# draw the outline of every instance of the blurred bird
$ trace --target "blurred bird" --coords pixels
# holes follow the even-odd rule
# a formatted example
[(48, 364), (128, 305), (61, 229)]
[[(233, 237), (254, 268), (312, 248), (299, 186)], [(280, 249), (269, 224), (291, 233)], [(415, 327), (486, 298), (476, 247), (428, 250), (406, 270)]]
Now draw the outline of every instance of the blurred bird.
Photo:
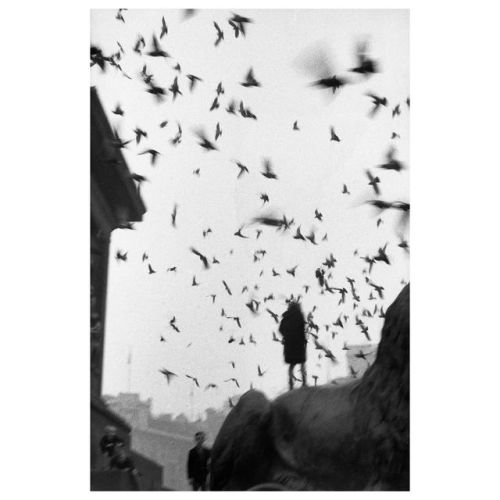
[(400, 110), (400, 104), (398, 104), (393, 108), (392, 113), (392, 117), (394, 118), (396, 116), (400, 115), (401, 111)]
[(198, 129), (195, 133), (200, 140), (199, 145), (207, 151), (214, 151), (212, 150), (218, 151), (218, 149), (207, 137), (203, 129)]
[(200, 77), (190, 74), (189, 74), (185, 76), (190, 80), (189, 89), (191, 92), (193, 91), (195, 87), (197, 82), (199, 82), (203, 81)]
[(225, 91), (223, 87), (222, 82), (219, 82), (216, 89), (217, 97), (225, 93)]
[(226, 290), (229, 295), (232, 295), (232, 293), (228, 285), (225, 280), (222, 280), (222, 282)]
[(330, 128), (330, 141), (333, 141), (340, 142), (340, 139), (336, 133), (335, 134), (334, 128), (332, 125)]
[(347, 184), (343, 184), (342, 194), (345, 194), (350, 195), (350, 193), (346, 185)]
[(261, 367), (260, 366), (259, 364), (258, 366), (258, 376), (261, 377), (268, 371), (266, 370), (267, 371), (262, 371)]
[(172, 379), (177, 376), (176, 374), (172, 372), (165, 368), (159, 370), (166, 378), (167, 380), (168, 385)]
[(310, 241), (312, 244), (317, 245), (315, 238), (315, 234), (313, 230), (311, 230), (310, 234), (306, 236), (306, 239)]
[(222, 134), (222, 130), (218, 121), (216, 125), (215, 136), (215, 141), (219, 140), (218, 139)]
[(226, 108), (226, 111), (231, 114), (236, 114), (236, 102), (233, 100), (232, 99)]
[(268, 308), (266, 308), (266, 310), (272, 317), (276, 323), (279, 323), (279, 319), (278, 314), (275, 313)]
[(176, 76), (172, 84), (169, 88), (173, 95), (173, 98), (171, 99), (175, 100), (178, 94), (182, 95), (182, 93), (179, 88), (178, 83), (178, 77)]
[(120, 104), (117, 104), (115, 108), (112, 112), (112, 113), (117, 115), (122, 116), (124, 115), (124, 111), (123, 110), (120, 106)]
[(370, 76), (378, 71), (378, 67), (377, 62), (367, 56), (367, 48), (368, 44), (366, 42), (362, 42), (357, 44), (356, 52), (357, 62), (357, 66), (349, 71), (357, 73), (362, 74), (366, 77)]
[(171, 216), (171, 224), (175, 229), (176, 227), (176, 221), (178, 206), (177, 204), (174, 204), (174, 207)]
[(147, 92), (152, 94), (156, 98), (157, 102), (159, 102), (163, 101), (164, 97), (166, 94), (166, 89), (155, 85), (151, 83), (150, 82), (148, 89), (146, 90)]
[(249, 18), (233, 13), (231, 18), (227, 20), (234, 31), (235, 38), (238, 38), (240, 33), (244, 36), (246, 36), (246, 24), (254, 22)]
[(125, 23), (125, 19), (123, 17), (122, 12), (129, 9), (121, 8), (119, 8), (116, 14), (115, 19), (116, 19)]
[(148, 264), (148, 272), (149, 274), (153, 274), (157, 272), (152, 268), (151, 264)]
[(146, 138), (148, 137), (147, 132), (146, 132), (138, 127), (137, 126), (134, 130), (134, 132), (136, 135), (136, 144), (139, 144), (142, 137)]
[(253, 68), (250, 68), (248, 72), (245, 77), (245, 81), (244, 82), (240, 82), (240, 86), (241, 85), (248, 88), (251, 87), (260, 87), (261, 85), (255, 78), (253, 72)]
[(375, 177), (374, 177), (368, 169), (366, 169), (365, 172), (369, 180), (368, 184), (372, 186), (374, 191), (376, 195), (380, 195), (380, 190), (378, 186), (380, 182), (379, 176)]
[(183, 9), (183, 16), (184, 20), (187, 20), (193, 17), (196, 13), (198, 9), (194, 9), (190, 8), (192, 9)]
[(191, 252), (199, 257), (203, 264), (205, 269), (209, 269), (210, 267), (208, 260), (206, 257), (193, 247), (190, 247)]
[(293, 124), (293, 130), (299, 131), (300, 130), (298, 126), (298, 122), (296, 120)]
[(152, 149), (148, 149), (144, 151), (138, 154), (140, 155), (149, 154), (151, 157), (151, 165), (154, 166), (156, 162), (157, 156), (161, 154), (156, 150)]
[(265, 170), (260, 173), (265, 177), (271, 179), (278, 179), (277, 175), (273, 172), (272, 166), (270, 160), (268, 159), (264, 159), (263, 162), (264, 169)]
[(243, 235), (241, 232), (241, 231), (243, 228), (243, 226), (237, 230), (234, 234), (234, 236), (237, 236), (241, 238), (248, 238), (248, 236)]
[(296, 230), (296, 234), (292, 237), (295, 239), (299, 239), (305, 241), (305, 237), (302, 234), (300, 230), (300, 226), (298, 226)]
[(381, 105), (382, 106), (386, 107), (388, 103), (388, 102), (387, 98), (383, 97), (383, 98), (379, 97), (374, 94), (370, 93), (369, 93), (365, 95), (369, 97), (370, 97), (374, 106), (370, 112), (369, 115), (372, 119), (378, 111)]
[(399, 247), (406, 251), (405, 252), (409, 253), (409, 248), (408, 243), (401, 235), (399, 236), (400, 242), (398, 245), (398, 247)]
[(115, 257), (115, 258), (118, 262), (120, 260), (126, 262), (127, 260), (127, 254), (128, 252), (123, 253), (119, 250), (117, 250)]
[(177, 124), (178, 128), (177, 135), (170, 140), (171, 144), (175, 146), (179, 144), (182, 140), (182, 127), (180, 123)]
[(162, 37), (168, 34), (168, 28), (165, 21), (164, 17), (162, 17), (162, 24), (161, 28), (160, 39), (164, 38)]
[(195, 383), (197, 387), (200, 387), (198, 380), (196, 377), (186, 374), (185, 376), (190, 379)]
[(380, 261), (390, 265), (390, 262), (388, 257), (386, 253), (386, 249), (388, 244), (387, 243), (384, 245), (385, 246), (378, 249), (378, 254), (373, 258), (377, 261)]
[(153, 33), (152, 40), (152, 49), (146, 54), (152, 57), (163, 57), (167, 58), (171, 56), (165, 51), (163, 50), (162, 49), (155, 35)]
[(112, 142), (112, 145), (118, 149), (122, 149), (126, 147), (131, 141), (132, 140), (125, 141), (121, 139), (116, 129), (115, 128), (113, 132), (114, 138)]
[(139, 53), (137, 54), (142, 55), (141, 51), (141, 47), (144, 48), (145, 48), (146, 44), (144, 37), (141, 35), (139, 35), (136, 43), (133, 48), (134, 52)]
[(213, 44), (217, 47), (224, 38), (224, 33), (220, 28), (218, 24), (214, 20), (213, 24), (217, 32), (217, 37), (215, 43)]
[(386, 163), (385, 163), (377, 167), (386, 170), (393, 170), (399, 172), (405, 168), (401, 162), (395, 158), (396, 151), (394, 147), (391, 147), (386, 154)]
[(235, 161), (236, 164), (240, 170), (237, 176), (238, 179), (241, 178), (244, 173), (249, 173), (249, 171), (247, 167), (241, 163), (237, 161)]
[(234, 382), (239, 389), (240, 387), (239, 383), (237, 379), (233, 377), (234, 378), (230, 378), (223, 381), (226, 382)]

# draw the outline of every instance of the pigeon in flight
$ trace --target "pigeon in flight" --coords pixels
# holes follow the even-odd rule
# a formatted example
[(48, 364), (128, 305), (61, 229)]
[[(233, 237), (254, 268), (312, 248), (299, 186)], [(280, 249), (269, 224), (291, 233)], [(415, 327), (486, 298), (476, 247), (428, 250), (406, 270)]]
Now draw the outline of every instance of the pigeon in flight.
[(388, 104), (388, 100), (384, 97), (380, 97), (374, 94), (370, 93), (369, 93), (365, 95), (369, 97), (370, 97), (374, 106), (373, 107), (369, 114), (369, 115), (372, 119), (378, 111), (381, 105), (382, 106), (386, 107)]
[(332, 125), (330, 128), (330, 141), (333, 141), (340, 142), (340, 139), (336, 133), (335, 134), (334, 128)]
[(217, 37), (215, 43), (213, 44), (217, 47), (224, 38), (224, 33), (220, 28), (216, 21), (213, 22), (215, 28), (217, 32)]
[(149, 154), (151, 158), (151, 165), (154, 166), (156, 162), (158, 155), (160, 155), (160, 153), (156, 150), (152, 149), (148, 149), (140, 153), (137, 153), (140, 155)]
[(122, 254), (120, 250), (117, 250), (115, 257), (115, 258), (118, 262), (120, 260), (126, 262), (127, 260), (127, 252), (123, 253)]
[(162, 17), (162, 24), (161, 28), (160, 39), (164, 38), (162, 37), (168, 34), (168, 28), (165, 21), (164, 17)]
[(166, 58), (170, 57), (168, 53), (162, 49), (156, 37), (157, 36), (153, 34), (152, 41), (152, 49), (146, 54), (152, 57), (162, 57)]
[(253, 72), (253, 68), (250, 68), (246, 76), (245, 77), (245, 81), (239, 83), (244, 87), (248, 87), (246, 88), (253, 87), (259, 87), (262, 85), (255, 78)]
[(182, 95), (182, 93), (179, 88), (178, 83), (178, 77), (176, 76), (172, 84), (169, 88), (173, 95), (173, 98), (171, 99), (175, 100), (178, 94)]
[(206, 257), (193, 247), (190, 247), (191, 252), (199, 257), (203, 264), (205, 269), (209, 269), (210, 267), (208, 260)]
[(165, 368), (159, 370), (166, 378), (167, 380), (168, 385), (172, 379), (177, 376), (176, 374), (172, 372)]
[(121, 104), (117, 104), (115, 108), (112, 112), (112, 113), (117, 115), (122, 116), (124, 115), (124, 112), (120, 105)]
[(195, 87), (197, 82), (199, 82), (203, 81), (200, 77), (190, 74), (186, 75), (189, 80), (190, 80), (189, 89), (191, 92), (193, 91)]
[(200, 387), (198, 380), (196, 377), (186, 374), (185, 376), (190, 379), (195, 383), (197, 387)]
[(399, 172), (405, 168), (401, 162), (395, 158), (396, 151), (394, 147), (391, 147), (386, 154), (386, 163), (380, 165), (377, 167), (386, 170), (391, 170)]
[(366, 77), (378, 72), (378, 67), (377, 62), (367, 56), (367, 49), (368, 45), (365, 41), (357, 44), (356, 54), (357, 60), (357, 66), (349, 71), (364, 75)]
[(199, 145), (207, 151), (218, 151), (218, 149), (208, 138), (203, 129), (198, 129), (195, 133), (199, 139), (200, 140)]
[(263, 164), (264, 170), (260, 173), (265, 177), (271, 179), (278, 179), (277, 175), (273, 171), (271, 163), (269, 159), (265, 159), (263, 160)]
[(368, 169), (365, 171), (369, 180), (368, 184), (372, 186), (374, 191), (376, 195), (380, 195), (380, 190), (378, 186), (380, 182), (380, 180), (378, 176), (374, 177)]

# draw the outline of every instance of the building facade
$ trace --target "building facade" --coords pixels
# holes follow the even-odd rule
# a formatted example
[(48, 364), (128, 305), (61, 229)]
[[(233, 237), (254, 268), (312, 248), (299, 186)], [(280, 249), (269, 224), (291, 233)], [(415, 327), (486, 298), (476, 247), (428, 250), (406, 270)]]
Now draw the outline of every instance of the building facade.
[(227, 414), (227, 410), (216, 410), (212, 408), (207, 409), (204, 420), (190, 421), (182, 414), (175, 417), (169, 414), (164, 414), (154, 417), (151, 413), (151, 399), (141, 400), (138, 393), (120, 393), (116, 396), (104, 396), (107, 406), (127, 422), (131, 428), (131, 447), (137, 452), (162, 466), (163, 487), (181, 491), (191, 489), (187, 480), (187, 459), (189, 450), (194, 446), (194, 434), (202, 429), (207, 435), (207, 445), (210, 447), (218, 432)]
[[(103, 470), (104, 461), (99, 447), (99, 442), (105, 431), (105, 426), (112, 425), (117, 428), (118, 435), (123, 439), (128, 452), (133, 456), (133, 452), (130, 448), (130, 426), (125, 420), (108, 408), (101, 397), (103, 364), (104, 330), (106, 311), (106, 298), (110, 237), (113, 229), (129, 227), (131, 223), (141, 221), (146, 210), (126, 164), (95, 88), (91, 88), (90, 97), (90, 116), (91, 120), (90, 137), (91, 164), (90, 169), (91, 216), (90, 275), (90, 384), (91, 408), (91, 490), (101, 490), (126, 489), (129, 482), (120, 475)], [(146, 458), (136, 456), (136, 460), (141, 461), (143, 469), (141, 471), (147, 490), (161, 484), (161, 468)]]

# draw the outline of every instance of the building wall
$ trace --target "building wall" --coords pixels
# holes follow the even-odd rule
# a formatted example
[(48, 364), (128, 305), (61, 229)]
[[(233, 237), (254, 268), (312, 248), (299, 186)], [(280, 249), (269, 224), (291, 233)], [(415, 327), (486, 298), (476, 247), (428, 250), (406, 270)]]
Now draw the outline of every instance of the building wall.
[(183, 491), (190, 489), (186, 474), (188, 452), (194, 445), (194, 434), (199, 430), (205, 431), (207, 438), (207, 446), (211, 446), (227, 414), (227, 410), (217, 410), (210, 408), (206, 410), (206, 419), (193, 422), (189, 421), (184, 415), (180, 415), (175, 418), (169, 414), (164, 414), (154, 418), (151, 414), (152, 399), (141, 400), (139, 393), (120, 393), (116, 396), (102, 396), (108, 407), (127, 422), (132, 427), (131, 436), (131, 448), (159, 464), (163, 467), (163, 484), (165, 488)]
[(101, 439), (105, 433), (105, 427), (108, 425), (114, 425), (117, 429), (117, 435), (124, 441), (127, 452), (130, 450), (130, 427), (125, 423), (115, 417), (100, 404), (94, 402), (91, 406), (91, 464), (91, 470), (102, 470), (106, 464), (105, 459), (102, 454), (99, 445)]
[(187, 461), (188, 453), (194, 444), (192, 438), (178, 435), (173, 435), (159, 431), (150, 429), (146, 430), (133, 429), (132, 434), (132, 445), (133, 449), (153, 460), (158, 463), (163, 465), (163, 484), (165, 487), (179, 491), (185, 491), (190, 489), (187, 479)]

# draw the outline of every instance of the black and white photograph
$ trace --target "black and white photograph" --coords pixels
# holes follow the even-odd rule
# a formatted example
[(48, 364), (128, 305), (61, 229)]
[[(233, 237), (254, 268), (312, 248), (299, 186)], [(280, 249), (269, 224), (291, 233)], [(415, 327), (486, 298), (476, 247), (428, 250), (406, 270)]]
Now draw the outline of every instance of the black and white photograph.
[(409, 219), (409, 14), (407, 10), (95, 10), (91, 14), (91, 404), (91, 490), (191, 490), (344, 491), (409, 489)]
[(28, 1), (3, 5), (0, 34), (3, 43), (2, 104), (2, 286), (1, 412), (2, 498), (56, 500), (160, 495), (165, 498), (281, 493), (306, 499), (335, 495), (336, 500), (375, 494), (379, 498), (496, 500), (500, 410), (497, 393), (500, 339), (497, 333), (499, 170), (496, 165), (500, 31), (494, 2), (332, 0), (227, 2), (76, 2)]

